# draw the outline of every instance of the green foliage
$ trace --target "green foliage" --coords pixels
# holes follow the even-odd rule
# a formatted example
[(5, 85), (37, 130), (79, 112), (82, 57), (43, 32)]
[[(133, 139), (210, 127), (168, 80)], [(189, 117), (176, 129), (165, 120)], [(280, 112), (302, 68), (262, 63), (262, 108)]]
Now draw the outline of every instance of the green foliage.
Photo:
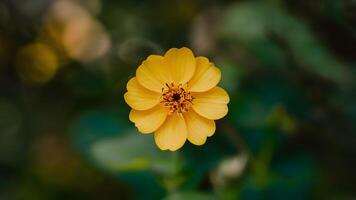
[(179, 193), (171, 195), (168, 197), (164, 199), (167, 200), (183, 200), (187, 199), (194, 200), (211, 200), (216, 199), (211, 196), (206, 194), (203, 194), (195, 192), (187, 192), (185, 193)]
[[(324, 0), (308, 1), (191, 1), (187, 0), (175, 1), (157, 0), (152, 2), (83, 0), (58, 10), (59, 17), (76, 23), (69, 25), (69, 43), (64, 44), (65, 22), (53, 23), (51, 5), (54, 1), (38, 1), (34, 3), (15, 1), (0, 1), (0, 199), (49, 199), (162, 199), (171, 200), (190, 199), (195, 200), (228, 199), (352, 199), (356, 195), (354, 186), (356, 127), (355, 62), (356, 30), (353, 23), (355, 3), (351, 1)], [(149, 54), (161, 54), (170, 48), (184, 46), (191, 48), (197, 56), (207, 56), (223, 73), (219, 85), (227, 90), (230, 95), (229, 112), (225, 118), (217, 121), (215, 134), (202, 146), (195, 146), (187, 142), (182, 149), (174, 153), (159, 150), (155, 144), (153, 134), (140, 134), (128, 118), (129, 108), (123, 98), (128, 80), (135, 75), (136, 69)], [(58, 57), (58, 68), (40, 84), (24, 82), (21, 77), (32, 70), (27, 66), (36, 66), (36, 70), (46, 72), (46, 60), (30, 59), (32, 63), (27, 63), (18, 53), (26, 46), (37, 43), (44, 44)], [(42, 58), (39, 53), (29, 51), (33, 58)]]
[[(278, 66), (283, 65), (284, 57), (281, 51), (288, 49), (296, 63), (301, 67), (320, 76), (340, 84), (345, 84), (351, 82), (350, 72), (347, 66), (334, 57), (314, 36), (310, 29), (299, 19), (287, 14), (282, 8), (261, 2), (250, 2), (237, 4), (228, 9), (225, 15), (224, 22), (222, 26), (221, 36), (231, 38), (239, 41), (253, 49), (251, 50), (261, 62), (270, 65)], [(278, 47), (273, 39), (277, 37), (286, 45)], [(263, 50), (263, 53), (259, 53)]]

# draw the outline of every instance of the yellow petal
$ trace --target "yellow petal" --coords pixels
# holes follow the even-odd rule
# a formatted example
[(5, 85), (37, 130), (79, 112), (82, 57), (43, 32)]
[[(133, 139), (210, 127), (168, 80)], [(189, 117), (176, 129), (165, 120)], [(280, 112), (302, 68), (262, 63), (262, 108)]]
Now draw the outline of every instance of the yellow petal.
[(162, 150), (169, 150), (174, 151), (182, 147), (184, 144), (187, 138), (187, 130), (185, 122), (183, 116), (180, 114), (174, 114), (169, 116), (168, 116), (166, 120), (160, 128), (156, 131), (154, 135), (155, 137), (155, 141), (158, 147)]
[(196, 70), (191, 80), (189, 81), (188, 86), (189, 91), (194, 92), (202, 92), (207, 91), (211, 89), (217, 85), (221, 78), (221, 74), (220, 70), (211, 63), (210, 63), (208, 59), (204, 57), (199, 57), (197, 58), (196, 59)]
[(130, 79), (128, 83), (127, 84), (127, 90), (129, 90), (125, 93), (124, 98), (127, 104), (131, 107), (136, 110), (146, 110), (151, 108), (158, 104), (160, 102), (160, 98), (161, 94), (154, 92), (151, 91), (146, 89), (140, 85), (135, 77), (131, 79)]
[(192, 110), (184, 114), (184, 118), (187, 126), (188, 133), (187, 137), (190, 142), (196, 145), (201, 145), (205, 143), (206, 142), (206, 138), (213, 135), (215, 131), (216, 128), (214, 120), (210, 120), (200, 116), (197, 114)]
[(140, 111), (132, 109), (129, 115), (129, 117), (130, 121), (134, 122), (136, 127), (137, 127), (140, 132), (145, 134), (154, 132), (155, 131), (162, 125), (166, 118), (167, 117), (168, 109), (160, 105), (157, 105), (157, 106), (151, 109), (143, 111)]
[(139, 66), (136, 72), (137, 79), (140, 84), (146, 88), (153, 91), (161, 93), (165, 83), (169, 83), (172, 82), (170, 75), (170, 73), (168, 67), (163, 63), (163, 59), (164, 60), (162, 56), (155, 55), (151, 55)]
[(165, 53), (164, 58), (164, 62), (166, 66), (169, 70), (171, 74), (172, 81), (176, 84), (184, 84), (188, 82), (192, 77), (195, 71), (195, 67), (196, 63), (194, 56), (191, 50), (185, 47), (179, 49), (175, 48), (172, 48)]
[(206, 92), (198, 93), (192, 93), (193, 97), (194, 97), (193, 104), (193, 109), (200, 115), (206, 118), (213, 120), (219, 119), (223, 117), (227, 114), (228, 110), (227, 104), (229, 101), (229, 97), (225, 90), (219, 87), (216, 87)]

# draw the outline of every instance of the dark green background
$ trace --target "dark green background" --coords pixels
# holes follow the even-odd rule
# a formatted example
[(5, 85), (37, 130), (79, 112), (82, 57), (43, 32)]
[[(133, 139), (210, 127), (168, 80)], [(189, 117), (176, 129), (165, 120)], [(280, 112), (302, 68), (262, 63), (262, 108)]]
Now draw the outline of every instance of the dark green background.
[[(244, 199), (356, 199), (356, 93), (355, 77), (356, 55), (356, 2), (351, 0), (298, 0), (234, 1), (202, 0), (156, 1), (77, 0), (103, 28), (110, 39), (110, 47), (104, 56), (88, 61), (68, 57), (60, 48), (55, 51), (61, 65), (51, 80), (41, 84), (24, 81), (19, 74), (20, 66), (42, 66), (43, 54), (39, 53), (26, 60), (18, 54), (25, 45), (41, 42), (53, 47), (51, 42), (39, 39), (44, 28), (49, 23), (47, 17), (54, 0), (1, 0), (0, 5), (0, 199), (40, 200), (65, 199)], [(144, 58), (151, 54), (162, 54), (171, 47), (190, 47), (197, 56), (206, 56), (222, 70), (221, 86), (229, 92), (231, 98), (228, 115), (217, 123), (217, 132), (202, 146), (195, 146), (187, 142), (182, 149), (175, 153), (157, 150), (152, 135), (140, 135), (128, 120), (129, 108), (123, 100), (126, 84)], [(95, 45), (90, 49), (95, 51)]]

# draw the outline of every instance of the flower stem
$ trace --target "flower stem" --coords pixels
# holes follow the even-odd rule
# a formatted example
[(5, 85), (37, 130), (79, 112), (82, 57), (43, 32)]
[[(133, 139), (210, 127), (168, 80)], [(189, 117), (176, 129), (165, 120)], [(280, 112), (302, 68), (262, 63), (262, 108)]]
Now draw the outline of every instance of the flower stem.
[(165, 179), (165, 186), (167, 190), (168, 193), (171, 194), (176, 193), (179, 188), (181, 182), (179, 174), (180, 168), (180, 162), (179, 153), (175, 151), (176, 152), (171, 152), (170, 170)]

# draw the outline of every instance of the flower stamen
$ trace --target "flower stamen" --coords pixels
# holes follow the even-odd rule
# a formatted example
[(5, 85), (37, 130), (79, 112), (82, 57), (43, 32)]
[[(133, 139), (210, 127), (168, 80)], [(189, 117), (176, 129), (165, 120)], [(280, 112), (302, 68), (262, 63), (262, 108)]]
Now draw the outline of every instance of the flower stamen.
[(164, 106), (169, 108), (169, 115), (174, 113), (177, 111), (178, 113), (182, 113), (187, 112), (192, 105), (192, 102), (194, 98), (190, 93), (186, 91), (182, 85), (183, 84), (176, 85), (173, 83), (169, 84), (165, 83), (166, 87), (162, 89), (162, 93), (161, 102)]

